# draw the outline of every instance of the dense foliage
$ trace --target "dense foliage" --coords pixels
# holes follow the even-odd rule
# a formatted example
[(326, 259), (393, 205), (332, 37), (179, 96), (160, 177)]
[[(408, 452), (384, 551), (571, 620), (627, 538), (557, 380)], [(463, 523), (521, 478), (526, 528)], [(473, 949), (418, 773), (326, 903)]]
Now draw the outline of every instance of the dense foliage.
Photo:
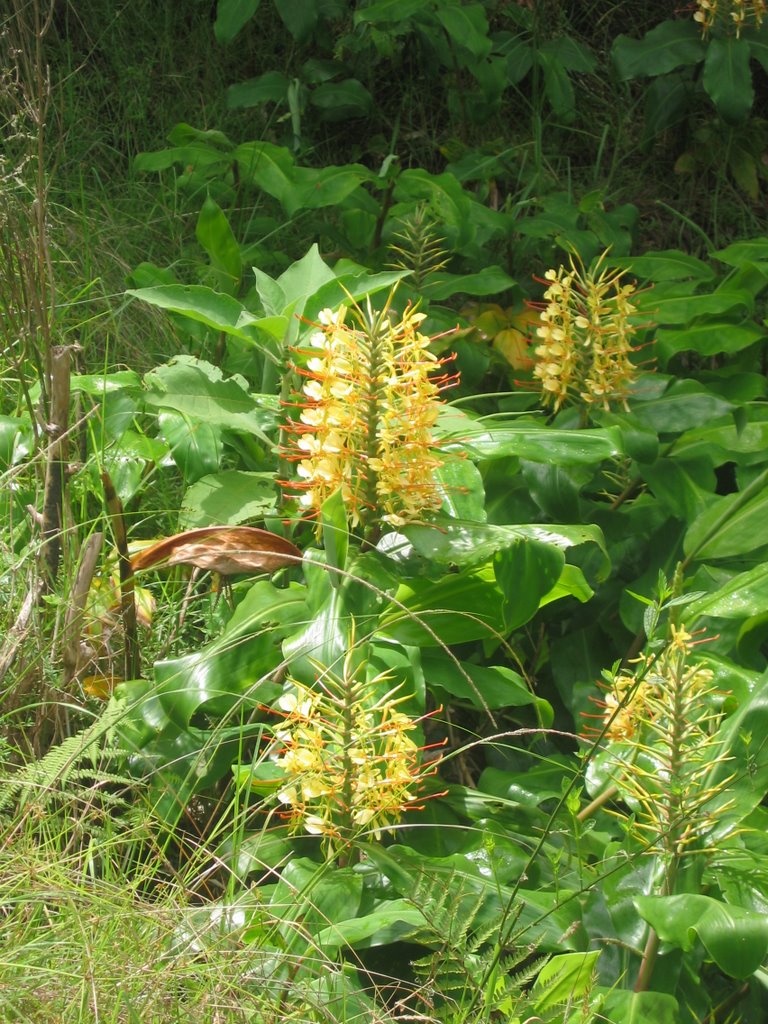
[[(0, 789), (9, 943), (0, 1004), (10, 1020), (372, 1021), (763, 1022), (768, 998), (768, 750), (768, 469), (766, 127), (757, 112), (767, 90), (768, 13), (762, 0), (700, 0), (685, 11), (663, 4), (397, 0), (224, 0), (150, 23), (114, 5), (95, 36), (99, 5), (15, 5), (4, 29), (0, 236), (5, 351), (1, 421), (4, 775)], [(156, 955), (134, 960), (107, 1014), (114, 964), (71, 908), (84, 904), (111, 941), (119, 919)], [(52, 990), (56, 943), (77, 966), (82, 940), (92, 966), (72, 997)], [(138, 76), (132, 59), (203, 54), (179, 94), (159, 66)], [(39, 919), (30, 894), (51, 871), (60, 899)], [(92, 174), (83, 171), (89, 125), (101, 125)], [(25, 969), (44, 980), (21, 992)], [(50, 111), (65, 130), (57, 147)], [(59, 938), (47, 953), (43, 925)]]

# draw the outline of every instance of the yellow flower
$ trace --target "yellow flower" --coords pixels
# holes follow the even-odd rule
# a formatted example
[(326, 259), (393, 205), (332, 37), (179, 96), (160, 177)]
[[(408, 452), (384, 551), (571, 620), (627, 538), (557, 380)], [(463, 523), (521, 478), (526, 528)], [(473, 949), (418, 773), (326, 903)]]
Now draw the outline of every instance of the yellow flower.
[(738, 39), (743, 28), (750, 26), (760, 29), (768, 9), (768, 5), (765, 0), (697, 0), (697, 9), (693, 15), (693, 19), (702, 26), (702, 36), (707, 36), (718, 21), (726, 28), (735, 26), (735, 34)]
[(635, 290), (634, 285), (622, 283), (623, 272), (600, 271), (606, 254), (602, 254), (593, 271), (587, 271), (574, 265), (568, 270), (564, 267), (546, 272), (545, 281), (550, 283), (544, 293), (545, 304), (540, 313), (540, 325), (536, 332), (539, 342), (534, 351), (538, 361), (533, 372), (539, 383), (542, 402), (557, 411), (568, 401), (581, 401), (586, 407), (597, 406), (607, 410), (616, 402), (626, 406), (626, 394), (636, 372), (630, 357), (636, 328), (630, 320), (637, 308), (628, 300)]
[(430, 351), (430, 339), (418, 330), (426, 316), (409, 307), (396, 323), (386, 308), (383, 313), (355, 311), (357, 325), (348, 323), (348, 311), (343, 307), (335, 312), (323, 310), (318, 317), (320, 329), (311, 335), (303, 369), (298, 370), (304, 376), (298, 421), (290, 425), (296, 441), (283, 453), (297, 462), (297, 479), (285, 486), (299, 493), (299, 504), (315, 515), (327, 498), (340, 489), (353, 526), (371, 518), (399, 526), (440, 508), (443, 497), (435, 476), (442, 463), (431, 434), (440, 408), (439, 393), (450, 381), (444, 376), (433, 376), (443, 362)]

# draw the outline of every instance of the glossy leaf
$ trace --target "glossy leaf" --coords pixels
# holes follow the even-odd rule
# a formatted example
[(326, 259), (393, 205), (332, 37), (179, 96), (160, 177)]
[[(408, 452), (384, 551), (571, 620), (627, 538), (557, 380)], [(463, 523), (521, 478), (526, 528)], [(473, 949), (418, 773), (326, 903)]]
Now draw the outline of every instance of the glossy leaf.
[(496, 553), (493, 562), (495, 576), (504, 596), (503, 614), (506, 627), (509, 631), (529, 621), (536, 613), (544, 596), (549, 592), (559, 579), (564, 563), (564, 555), (559, 548), (540, 542), (519, 540)]
[(263, 518), (274, 513), (277, 499), (273, 475), (268, 473), (248, 472), (240, 470), (226, 470), (221, 472), (203, 476), (185, 492), (179, 515), (179, 525), (186, 529), (219, 525), (236, 526), (248, 520)]
[(702, 260), (680, 250), (649, 251), (643, 255), (619, 258), (608, 258), (609, 265), (630, 270), (640, 278), (656, 282), (686, 280), (711, 281), (716, 275), (711, 266)]
[(640, 77), (661, 75), (674, 70), (678, 67), (697, 63), (703, 59), (706, 51), (698, 26), (691, 20), (663, 21), (638, 41), (623, 35), (617, 36), (612, 49), (612, 57), (621, 78), (627, 80)]
[(146, 375), (145, 379), (148, 389), (144, 395), (144, 401), (151, 407), (176, 410), (192, 422), (199, 421), (223, 428), (254, 434), (271, 446), (271, 442), (264, 432), (277, 425), (277, 411), (273, 400), (257, 399), (249, 393), (242, 378), (233, 377), (225, 379), (219, 369), (192, 357), (179, 356), (172, 362), (158, 367)]
[(442, 651), (426, 650), (422, 656), (422, 666), (428, 687), (434, 694), (445, 694), (471, 704), (478, 709), (489, 709), (512, 708), (534, 706), (545, 725), (551, 724), (553, 712), (550, 703), (536, 696), (526, 684), (522, 676), (506, 666), (486, 666), (463, 662), (457, 664)]
[(537, 977), (532, 990), (535, 1000), (535, 1005), (537, 1013), (544, 1013), (559, 1004), (575, 1002), (591, 991), (600, 950), (590, 952), (562, 954), (551, 958), (542, 968)]
[(717, 499), (691, 524), (685, 537), (684, 548), (686, 555), (702, 560), (725, 558), (747, 553), (768, 543), (768, 471), (765, 471), (744, 491)]
[(215, 201), (209, 195), (205, 200), (199, 214), (196, 229), (196, 238), (210, 258), (212, 267), (218, 272), (218, 289), (233, 295), (239, 286), (242, 274), (242, 264), (239, 246), (225, 214)]
[(727, 976), (743, 979), (748, 978), (760, 966), (768, 951), (768, 922), (762, 914), (729, 905), (708, 896), (696, 894), (686, 894), (666, 897), (638, 896), (634, 901), (640, 914), (655, 930), (661, 939), (685, 951), (693, 950), (697, 938), (701, 941), (709, 957)]
[(706, 596), (694, 600), (688, 607), (686, 612), (690, 622), (701, 616), (717, 618), (736, 619), (747, 618), (759, 614), (768, 607), (768, 565), (759, 565), (745, 572), (738, 573), (723, 586)]
[(709, 42), (704, 63), (703, 84), (705, 90), (713, 101), (721, 117), (728, 122), (736, 124), (743, 121), (748, 115), (754, 100), (754, 92), (749, 64), (750, 60), (750, 46), (746, 39), (741, 39), (729, 34), (722, 36), (715, 36)]
[(187, 483), (193, 483), (207, 474), (216, 472), (219, 467), (223, 451), (222, 430), (220, 425), (194, 419), (172, 410), (164, 410), (159, 413), (158, 420), (159, 432), (169, 446), (173, 460), (181, 471)]
[(255, 14), (260, 4), (260, 0), (218, 0), (214, 27), (214, 31), (217, 41), (221, 43), (227, 43), (233, 40), (245, 25)]

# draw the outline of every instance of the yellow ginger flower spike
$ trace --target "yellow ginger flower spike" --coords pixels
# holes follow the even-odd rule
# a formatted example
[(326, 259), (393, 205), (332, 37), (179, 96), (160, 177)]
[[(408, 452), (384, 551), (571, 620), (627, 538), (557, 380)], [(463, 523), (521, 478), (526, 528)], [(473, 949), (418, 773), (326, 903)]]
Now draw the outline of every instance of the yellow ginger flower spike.
[(630, 302), (636, 286), (622, 282), (623, 272), (600, 271), (605, 252), (598, 260), (593, 270), (587, 271), (571, 262), (570, 271), (563, 266), (544, 275), (548, 286), (544, 293), (544, 305), (539, 314), (540, 324), (536, 332), (539, 342), (534, 351), (538, 361), (533, 372), (539, 382), (542, 403), (557, 411), (567, 402), (581, 402), (585, 407), (598, 406), (608, 411), (616, 402), (626, 407), (626, 393), (637, 372), (629, 356), (633, 352), (632, 339), (637, 329), (630, 321), (637, 308)]
[(285, 454), (297, 463), (297, 479), (285, 487), (299, 492), (299, 503), (308, 513), (317, 514), (327, 498), (340, 489), (353, 527), (368, 519), (401, 525), (439, 508), (443, 499), (435, 474), (442, 463), (431, 435), (440, 407), (439, 392), (451, 382), (445, 375), (432, 376), (442, 363), (429, 349), (430, 339), (417, 329), (426, 317), (409, 306), (397, 322), (390, 316), (388, 307), (381, 313), (355, 309), (356, 324), (347, 323), (348, 312), (343, 306), (335, 313), (325, 309), (319, 316), (318, 330), (311, 335), (304, 366), (297, 371), (306, 379), (301, 392), (299, 421), (290, 425), (295, 439)]

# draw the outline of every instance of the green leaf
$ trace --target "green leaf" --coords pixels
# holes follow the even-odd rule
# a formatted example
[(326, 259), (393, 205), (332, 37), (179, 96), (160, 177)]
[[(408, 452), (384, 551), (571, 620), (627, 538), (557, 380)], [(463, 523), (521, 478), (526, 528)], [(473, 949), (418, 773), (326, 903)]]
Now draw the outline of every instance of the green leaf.
[[(349, 534), (345, 504), (340, 488), (326, 499), (321, 508), (321, 517), (323, 544), (328, 560), (328, 565), (343, 572), (346, 568), (347, 555), (349, 544)], [(341, 578), (334, 574), (330, 574), (331, 584), (335, 586), (341, 586)]]
[(422, 665), (426, 683), (430, 691), (438, 695), (443, 694), (470, 703), (479, 710), (535, 706), (545, 724), (551, 724), (553, 711), (550, 704), (532, 693), (522, 676), (506, 666), (484, 666), (462, 661), (458, 664), (442, 651), (427, 650), (422, 653)]
[(482, 59), (491, 52), (492, 42), (489, 36), (489, 25), (483, 5), (478, 3), (438, 6), (433, 15), (456, 45), (469, 51), (475, 58)]
[(754, 305), (753, 298), (747, 291), (724, 288), (710, 294), (700, 295), (671, 295), (659, 298), (655, 297), (652, 292), (648, 295), (643, 311), (653, 317), (655, 323), (664, 326), (688, 324), (697, 317), (731, 313), (735, 311), (743, 311), (750, 314)]
[(737, 574), (727, 583), (712, 593), (693, 601), (686, 609), (687, 621), (704, 616), (717, 618), (736, 619), (747, 618), (762, 613), (768, 606), (768, 565), (759, 565), (745, 572)]
[(242, 265), (239, 247), (226, 216), (216, 202), (208, 196), (203, 203), (196, 226), (196, 238), (209, 257), (213, 268), (219, 272), (220, 289), (233, 295), (239, 286), (242, 274)]
[(353, 17), (355, 25), (368, 22), (373, 23), (380, 23), (384, 22), (397, 23), (404, 21), (425, 10), (430, 10), (433, 5), (433, 0), (375, 0), (365, 8), (356, 10)]
[(477, 460), (504, 458), (511, 455), (532, 461), (564, 465), (595, 464), (622, 454), (620, 435), (617, 430), (560, 430), (530, 425), (530, 421), (513, 426), (497, 425), (493, 420), (486, 418), (478, 422), (456, 409), (448, 407), (441, 411), (435, 432), (448, 452), (464, 452), (469, 458)]
[(333, 936), (339, 924), (355, 917), (361, 901), (363, 882), (362, 875), (351, 868), (340, 868), (333, 865), (324, 866), (306, 858), (293, 858), (282, 870), (280, 880), (273, 890), (270, 905), (277, 920), (288, 921), (301, 920), (301, 928), (291, 927), (290, 932), (314, 935), (318, 946), (317, 934), (329, 935), (330, 948), (334, 948)]
[(227, 43), (233, 40), (244, 26), (255, 14), (260, 4), (260, 0), (218, 0), (216, 18), (214, 25), (214, 33), (218, 43)]
[(692, 20), (664, 21), (651, 30), (639, 41), (620, 34), (615, 40), (612, 49), (612, 58), (621, 79), (628, 80), (635, 78), (660, 75), (672, 71), (681, 66), (696, 64), (705, 57), (706, 47), (702, 41), (699, 28)]
[(240, 705), (244, 714), (250, 714), (256, 706), (270, 702), (281, 690), (268, 675), (282, 660), (279, 642), (307, 616), (305, 588), (293, 583), (288, 589), (278, 589), (270, 581), (260, 580), (251, 587), (222, 634), (216, 641), (187, 656), (158, 662), (155, 666), (155, 689), (148, 701), (150, 716), (155, 714), (151, 703), (159, 703), (159, 710), (179, 727), (186, 729), (194, 716), (204, 705), (209, 714), (224, 716)]
[[(672, 1024), (679, 1024), (680, 1018), (678, 1001), (671, 995), (653, 991), (635, 992), (613, 988), (606, 995), (605, 1001), (602, 1007), (601, 1018), (612, 1024)], [(595, 991), (600, 992), (600, 988), (596, 986)]]
[(506, 627), (510, 631), (526, 623), (535, 615), (543, 598), (557, 582), (561, 574), (565, 559), (563, 552), (556, 546), (529, 540), (519, 540), (497, 552), (493, 561), (495, 576), (504, 596), (503, 614)]
[(467, 274), (454, 274), (439, 272), (429, 275), (421, 290), (424, 297), (434, 301), (441, 301), (457, 294), (480, 295), (495, 295), (516, 286), (516, 281), (498, 266), (492, 265), (479, 272)]
[(266, 444), (272, 444), (263, 432), (277, 426), (276, 409), (266, 407), (249, 394), (240, 378), (223, 379), (221, 371), (202, 361), (188, 356), (179, 356), (169, 363), (158, 367), (147, 374), (144, 379), (148, 389), (144, 397), (146, 404), (157, 408), (174, 409), (190, 419), (229, 429), (243, 431), (259, 436)]
[(181, 471), (187, 484), (191, 484), (207, 474), (218, 471), (222, 454), (222, 430), (221, 426), (185, 416), (178, 412), (163, 409), (158, 416), (159, 434), (167, 441), (174, 461)]
[(542, 48), (537, 52), (537, 60), (543, 71), (544, 93), (555, 115), (567, 124), (573, 120), (575, 113), (575, 95), (573, 87), (566, 70), (557, 57), (552, 55)]
[(270, 71), (252, 79), (232, 85), (227, 89), (226, 96), (227, 108), (232, 109), (250, 108), (265, 102), (279, 102), (285, 100), (290, 82), (286, 75), (278, 71)]
[(765, 470), (743, 491), (716, 499), (689, 527), (684, 540), (684, 550), (687, 556), (701, 561), (730, 557), (747, 553), (768, 543), (768, 470)]
[(597, 950), (591, 952), (562, 954), (551, 958), (540, 971), (534, 983), (532, 993), (535, 998), (535, 1013), (544, 1013), (562, 1003), (573, 1004), (590, 992), (593, 985), (596, 966), (601, 951)]
[(703, 81), (704, 89), (713, 101), (718, 112), (727, 122), (734, 124), (740, 123), (746, 119), (753, 105), (754, 95), (750, 66), (750, 46), (746, 39), (738, 39), (731, 35), (713, 37), (709, 42), (704, 64)]
[(477, 205), (463, 189), (458, 181), (450, 174), (433, 175), (422, 169), (408, 169), (399, 175), (394, 192), (395, 201), (409, 203), (426, 201), (429, 205), (429, 211), (441, 227), (441, 233), (449, 237), (450, 244), (457, 248), (468, 244), (472, 241), (475, 231), (471, 214), (473, 205)]
[(307, 40), (317, 25), (320, 12), (318, 0), (274, 0), (275, 6), (281, 19), (290, 33), (298, 43)]
[(544, 42), (539, 49), (539, 53), (544, 52), (558, 62), (568, 71), (585, 73), (594, 71), (597, 63), (595, 57), (589, 48), (572, 37), (567, 35), (560, 35)]
[(617, 258), (609, 258), (607, 262), (610, 266), (629, 270), (644, 279), (657, 282), (685, 280), (710, 281), (716, 276), (714, 270), (705, 262), (680, 250), (673, 249), (647, 253), (641, 256), (636, 256)]
[(359, 163), (340, 166), (327, 166), (319, 170), (304, 168), (295, 168), (293, 176), (296, 186), (290, 209), (315, 209), (342, 204), (363, 182), (375, 181), (375, 175)]
[(593, 525), (580, 526), (545, 524), (547, 525), (525, 524), (506, 526), (499, 525), (442, 520), (428, 526), (413, 525), (402, 528), (401, 534), (413, 547), (417, 553), (435, 563), (445, 565), (474, 566), (490, 561), (498, 552), (521, 542), (552, 547), (557, 550), (563, 550), (586, 543), (596, 544), (606, 559), (603, 568), (607, 572), (608, 558), (601, 531)]
[(736, 323), (715, 318), (702, 324), (678, 330), (661, 329), (655, 337), (660, 359), (666, 361), (678, 352), (693, 351), (700, 355), (709, 356), (725, 353), (734, 353), (765, 339), (768, 335), (765, 328), (751, 321)]
[(501, 634), (504, 628), (502, 593), (497, 585), (492, 567), (487, 566), (479, 570), (469, 570), (445, 577), (438, 581), (414, 580), (402, 585), (395, 594), (395, 601), (381, 614), (380, 629), (386, 635), (406, 645), (421, 647), (438, 646), (494, 637)]
[(673, 383), (661, 398), (643, 402), (639, 401), (632, 402), (632, 411), (639, 421), (661, 434), (680, 432), (724, 414), (732, 409), (733, 405), (692, 380), (680, 380)]
[(185, 492), (179, 517), (179, 525), (182, 530), (212, 525), (235, 525), (274, 514), (277, 498), (273, 474), (237, 470), (227, 470), (215, 474), (204, 476)]
[(636, 896), (634, 901), (639, 913), (654, 929), (661, 939), (687, 952), (693, 949), (697, 938), (701, 941), (708, 955), (726, 975), (745, 980), (759, 968), (768, 951), (768, 921), (763, 914), (726, 904), (707, 896), (695, 894), (673, 896)]
[(435, 473), (435, 478), (439, 491), (443, 496), (441, 513), (455, 519), (482, 523), (486, 521), (485, 496), (482, 476), (475, 464), (468, 459), (448, 458)]
[(347, 947), (360, 949), (386, 945), (412, 937), (425, 930), (426, 924), (424, 916), (410, 899), (399, 899), (378, 902), (373, 911), (363, 916), (340, 921), (317, 932), (314, 940), (326, 952)]
[[(335, 82), (325, 82), (314, 88), (310, 94), (310, 103), (321, 112), (322, 120), (333, 123), (349, 119), (365, 117), (370, 113), (373, 107), (373, 97), (367, 88), (357, 79), (349, 78)], [(345, 168), (336, 168), (337, 173)]]
[(237, 299), (202, 285), (170, 285), (131, 290), (126, 293), (152, 305), (181, 315), (215, 330), (236, 337), (250, 345), (258, 347), (274, 361), (274, 355), (260, 344), (258, 329), (259, 319), (246, 310)]

